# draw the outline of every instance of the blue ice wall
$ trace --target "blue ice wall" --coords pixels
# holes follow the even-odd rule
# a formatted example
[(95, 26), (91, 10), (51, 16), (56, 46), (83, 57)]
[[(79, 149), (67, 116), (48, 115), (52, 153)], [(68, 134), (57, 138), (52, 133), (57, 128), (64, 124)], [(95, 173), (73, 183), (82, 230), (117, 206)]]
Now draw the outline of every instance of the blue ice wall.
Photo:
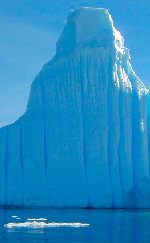
[(124, 41), (121, 35), (115, 28), (111, 17), (106, 9), (83, 8), (71, 11), (64, 27), (64, 30), (57, 43), (56, 55), (50, 62), (45, 65), (32, 84), (26, 113), (13, 124), (0, 129), (0, 206), (37, 206), (60, 207), (125, 208), (150, 208), (150, 182), (149, 169), (150, 147), (150, 98), (147, 89), (134, 72), (131, 66), (129, 52), (124, 46)]

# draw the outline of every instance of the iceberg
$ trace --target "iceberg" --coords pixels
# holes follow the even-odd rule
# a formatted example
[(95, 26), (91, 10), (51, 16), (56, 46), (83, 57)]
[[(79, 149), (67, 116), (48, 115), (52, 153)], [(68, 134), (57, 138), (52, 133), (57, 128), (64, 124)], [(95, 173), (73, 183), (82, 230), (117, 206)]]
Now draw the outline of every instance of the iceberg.
[(120, 33), (114, 26), (112, 18), (107, 9), (95, 8), (82, 8), (71, 11), (64, 25), (64, 29), (56, 45), (56, 54), (51, 61), (45, 65), (32, 83), (28, 104), (25, 114), (14, 123), (0, 129), (0, 206), (21, 206), (25, 207), (36, 206), (59, 208), (150, 208), (150, 173), (150, 100), (148, 90), (131, 67), (129, 50), (124, 45), (124, 40)]

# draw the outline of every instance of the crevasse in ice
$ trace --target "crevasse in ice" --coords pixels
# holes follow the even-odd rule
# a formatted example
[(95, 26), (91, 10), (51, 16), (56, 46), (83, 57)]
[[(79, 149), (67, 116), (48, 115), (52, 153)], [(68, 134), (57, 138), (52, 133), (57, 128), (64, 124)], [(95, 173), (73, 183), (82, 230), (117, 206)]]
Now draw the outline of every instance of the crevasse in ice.
[(69, 16), (65, 24), (63, 32), (57, 43), (56, 54), (52, 60), (45, 65), (32, 83), (31, 90), (26, 112), (14, 124), (0, 128), (0, 206), (38, 206), (61, 207), (126, 208), (150, 208), (150, 177), (149, 173), (150, 153), (150, 104), (148, 91), (145, 86), (136, 75), (131, 66), (129, 51), (124, 45), (123, 37), (115, 28), (111, 17), (107, 9), (81, 8), (70, 12)]

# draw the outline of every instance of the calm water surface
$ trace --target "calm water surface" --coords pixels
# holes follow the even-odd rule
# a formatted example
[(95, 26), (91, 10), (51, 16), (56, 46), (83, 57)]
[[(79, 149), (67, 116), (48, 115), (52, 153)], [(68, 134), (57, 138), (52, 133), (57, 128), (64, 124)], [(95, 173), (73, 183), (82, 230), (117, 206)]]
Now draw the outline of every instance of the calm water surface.
[[(0, 243), (11, 243), (15, 242), (26, 243), (33, 242), (40, 243), (38, 242), (45, 243), (53, 243), (57, 242), (61, 243), (79, 243), (90, 242), (88, 243), (100, 242), (105, 243), (109, 242), (113, 243), (124, 242), (128, 243), (133, 242), (138, 242), (142, 243), (146, 242), (150, 242), (150, 211), (144, 210), (93, 210), (79, 209), (81, 210), (73, 209), (59, 209), (61, 210), (53, 209), (10, 209), (4, 210), (0, 209)], [(16, 223), (27, 222), (27, 218), (46, 218), (48, 223), (55, 222), (76, 223), (74, 222), (85, 223), (91, 224), (87, 227), (71, 227), (65, 226), (45, 228), (35, 228), (19, 227), (7, 228), (3, 225), (11, 222)], [(19, 219), (12, 217), (13, 216), (18, 216)]]

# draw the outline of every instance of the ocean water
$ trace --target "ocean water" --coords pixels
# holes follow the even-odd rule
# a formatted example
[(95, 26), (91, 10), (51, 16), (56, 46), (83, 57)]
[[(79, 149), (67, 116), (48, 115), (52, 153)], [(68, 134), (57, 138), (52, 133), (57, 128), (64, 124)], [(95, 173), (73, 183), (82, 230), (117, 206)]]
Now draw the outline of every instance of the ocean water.
[(42, 243), (62, 243), (83, 243), (87, 242), (91, 243), (98, 242), (105, 243), (109, 242), (114, 243), (123, 242), (127, 243), (134, 242), (139, 242), (141, 243), (150, 242), (150, 210), (115, 210), (73, 209), (0, 209), (0, 243), (19, 243), (27, 243), (31, 242)]

